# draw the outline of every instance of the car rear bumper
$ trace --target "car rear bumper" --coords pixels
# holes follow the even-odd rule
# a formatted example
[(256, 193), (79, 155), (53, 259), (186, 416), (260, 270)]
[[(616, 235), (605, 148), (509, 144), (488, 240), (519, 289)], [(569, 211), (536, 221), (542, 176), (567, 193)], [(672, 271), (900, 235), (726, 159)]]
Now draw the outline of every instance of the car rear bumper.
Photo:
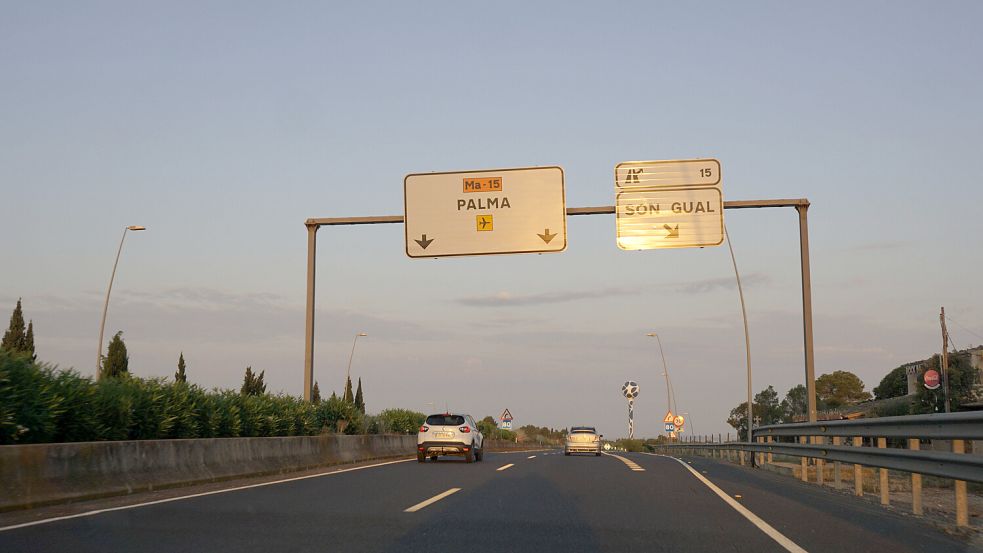
[(566, 444), (564, 448), (564, 453), (599, 453), (601, 450), (600, 446), (595, 444)]
[(463, 455), (472, 450), (472, 445), (459, 442), (424, 442), (417, 445), (417, 452), (422, 453), (426, 456), (437, 454), (440, 455)]

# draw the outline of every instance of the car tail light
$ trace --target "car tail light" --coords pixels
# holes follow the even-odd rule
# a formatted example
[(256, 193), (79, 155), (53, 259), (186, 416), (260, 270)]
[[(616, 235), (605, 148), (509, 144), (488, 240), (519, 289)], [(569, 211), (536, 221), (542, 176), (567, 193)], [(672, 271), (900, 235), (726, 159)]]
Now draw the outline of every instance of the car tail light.
[(463, 450), (465, 452), (467, 452), (471, 449), (467, 447), (464, 447)]
[(425, 425), (421, 425), (420, 429), (419, 427), (419, 432), (422, 433), (429, 431), (429, 427)]
[(469, 433), (472, 431), (471, 430), (469, 426), (463, 426), (459, 428), (460, 432), (465, 433)]

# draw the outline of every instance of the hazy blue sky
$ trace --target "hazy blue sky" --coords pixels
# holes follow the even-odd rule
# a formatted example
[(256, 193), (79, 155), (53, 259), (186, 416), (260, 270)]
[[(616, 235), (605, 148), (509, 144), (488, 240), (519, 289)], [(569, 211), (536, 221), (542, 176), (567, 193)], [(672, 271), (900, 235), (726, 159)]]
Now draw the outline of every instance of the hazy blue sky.
[[(0, 252), (0, 316), (6, 317), (19, 296), (35, 326), (39, 355), (47, 361), (93, 374), (101, 306), (121, 230), (132, 223), (150, 228), (127, 238), (110, 308), (106, 336), (123, 329), (135, 375), (170, 377), (183, 350), (191, 380), (204, 386), (238, 387), (246, 366), (264, 370), (271, 389), (299, 395), (302, 386), (306, 237), (303, 221), (310, 217), (402, 214), (402, 177), (412, 172), (551, 165), (565, 168), (567, 207), (613, 204), (613, 165), (625, 160), (715, 157), (722, 163), (724, 199), (809, 198), (817, 372), (856, 371), (871, 389), (889, 369), (940, 350), (939, 306), (959, 322), (950, 331), (959, 348), (983, 342), (981, 146), (983, 142), (982, 6), (979, 2), (659, 3), (0, 2), (0, 6)], [(402, 225), (321, 229), (319, 240), (316, 376), (324, 392), (341, 387), (353, 335), (362, 330), (352, 374), (363, 378), (370, 412), (394, 405), (428, 411), (431, 401), (482, 416), (510, 408), (518, 424), (597, 424), (608, 437), (626, 434), (621, 382), (630, 377), (642, 385), (636, 411), (639, 434), (658, 434), (666, 403), (657, 346), (645, 333), (660, 332), (681, 411), (691, 412), (696, 432), (727, 432), (726, 413), (744, 399), (745, 375), (740, 309), (726, 247), (628, 253), (616, 248), (613, 215), (569, 218), (567, 251), (562, 254), (421, 260), (404, 256)], [(771, 383), (781, 393), (803, 380), (797, 220), (794, 210), (727, 211), (727, 222), (747, 288), (756, 391)]]

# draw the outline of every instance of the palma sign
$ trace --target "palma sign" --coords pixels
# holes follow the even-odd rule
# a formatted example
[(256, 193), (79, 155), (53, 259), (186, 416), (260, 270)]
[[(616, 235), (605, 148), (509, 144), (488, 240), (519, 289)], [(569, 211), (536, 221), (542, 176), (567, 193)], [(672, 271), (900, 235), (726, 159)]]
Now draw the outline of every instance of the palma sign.
[(497, 254), (562, 252), (567, 246), (563, 168), (553, 167), (520, 168), (442, 173), (421, 173), (407, 175), (404, 180), (405, 224), (405, 245), (407, 256), (415, 258)]

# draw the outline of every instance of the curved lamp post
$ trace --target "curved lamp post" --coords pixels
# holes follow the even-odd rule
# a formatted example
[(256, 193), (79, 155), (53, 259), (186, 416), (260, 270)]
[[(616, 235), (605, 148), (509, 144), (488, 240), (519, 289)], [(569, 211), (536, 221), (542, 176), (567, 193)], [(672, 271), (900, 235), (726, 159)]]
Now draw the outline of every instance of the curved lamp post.
[(349, 360), (348, 365), (346, 376), (346, 381), (343, 386), (343, 390), (347, 385), (350, 380), (350, 370), (354, 353), (358, 338), (367, 336), (367, 333), (362, 332), (355, 335), (351, 352)]
[(102, 343), (104, 335), (104, 331), (110, 295), (119, 259), (127, 231), (143, 231), (147, 228), (143, 226), (134, 225), (125, 227), (123, 233), (118, 250), (111, 275), (104, 305), (100, 327), (99, 336), (99, 342), (97, 352), (96, 376), (97, 380), (101, 378), (102, 350)]
[(667, 389), (667, 409), (671, 412), (674, 408), (671, 392), (671, 385), (667, 366), (661, 342), (661, 339), (657, 333), (648, 333), (647, 336), (652, 337), (656, 337), (659, 344), (660, 352), (664, 368), (663, 376), (665, 376)]

